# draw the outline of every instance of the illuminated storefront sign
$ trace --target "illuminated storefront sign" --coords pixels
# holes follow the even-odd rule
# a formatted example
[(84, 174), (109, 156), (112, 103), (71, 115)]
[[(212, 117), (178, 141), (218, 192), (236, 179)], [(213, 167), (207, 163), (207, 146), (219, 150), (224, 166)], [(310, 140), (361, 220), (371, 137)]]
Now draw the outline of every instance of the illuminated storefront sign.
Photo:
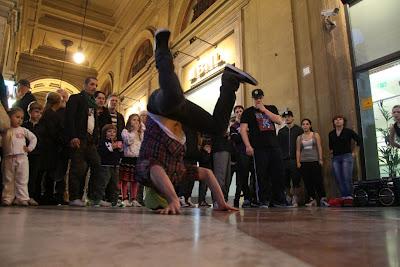
[(197, 65), (193, 67), (193, 69), (189, 71), (189, 78), (190, 82), (192, 85), (200, 81), (208, 74), (211, 72), (214, 72), (220, 69), (224, 66), (226, 62), (218, 51), (214, 51), (216, 52), (210, 54), (205, 60), (201, 60)]
[(222, 40), (218, 43), (216, 48), (210, 48), (204, 51), (196, 51), (191, 53), (199, 57), (197, 60), (193, 60), (182, 69), (181, 79), (182, 87), (185, 92), (190, 89), (195, 87), (204, 82), (214, 75), (219, 73), (223, 69), (226, 64), (234, 64), (237, 60), (236, 56), (237, 54), (234, 35), (233, 34), (228, 36)]

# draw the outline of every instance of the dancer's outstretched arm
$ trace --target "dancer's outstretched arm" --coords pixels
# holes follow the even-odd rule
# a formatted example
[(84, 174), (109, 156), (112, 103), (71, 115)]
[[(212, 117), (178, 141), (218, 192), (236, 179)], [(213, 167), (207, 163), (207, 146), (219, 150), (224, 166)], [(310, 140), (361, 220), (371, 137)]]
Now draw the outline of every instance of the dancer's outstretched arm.
[(180, 203), (177, 195), (171, 181), (165, 171), (161, 166), (157, 165), (153, 165), (150, 169), (150, 177), (152, 182), (155, 187), (161, 194), (161, 195), (165, 197), (168, 202), (168, 206), (166, 208), (159, 210), (159, 214), (180, 214)]

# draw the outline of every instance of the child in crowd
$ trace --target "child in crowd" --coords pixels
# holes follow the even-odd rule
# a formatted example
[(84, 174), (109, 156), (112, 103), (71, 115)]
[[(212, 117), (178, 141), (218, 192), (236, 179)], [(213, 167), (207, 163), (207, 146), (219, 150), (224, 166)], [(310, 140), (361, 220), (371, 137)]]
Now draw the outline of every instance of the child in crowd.
[[(2, 163), (3, 179), (2, 205), (9, 206), (12, 204), (23, 206), (33, 205), (37, 204), (30, 200), (28, 191), (29, 169), (29, 165), (27, 153), (33, 151), (37, 143), (37, 138), (32, 132), (25, 128), (21, 127), (24, 116), (24, 112), (21, 108), (15, 107), (9, 111), (10, 122), (11, 128), (7, 130), (3, 136), (3, 152), (4, 158)], [(29, 146), (26, 146), (26, 138), (29, 142)]]
[(28, 107), (29, 120), (25, 121), (21, 126), (27, 129), (34, 133), (37, 138), (37, 144), (34, 150), (28, 153), (29, 167), (29, 178), (28, 187), (29, 195), (31, 200), (31, 204), (34, 205), (40, 200), (41, 196), (41, 187), (43, 172), (41, 165), (41, 155), (40, 149), (41, 145), (40, 138), (40, 120), (42, 116), (43, 109), (42, 105), (35, 101), (29, 104)]
[[(64, 186), (62, 185), (58, 185), (55, 192), (55, 184), (57, 180), (57, 168), (61, 152), (63, 151), (63, 145), (64, 141), (63, 136), (63, 129), (62, 122), (57, 112), (61, 108), (62, 102), (62, 98), (60, 94), (55, 92), (51, 92), (47, 94), (45, 108), (43, 115), (40, 122), (41, 126), (40, 138), (41, 144), (41, 159), (44, 172), (44, 185), (45, 189), (42, 200), (42, 203), (48, 205), (63, 204)], [(63, 183), (65, 181), (59, 181), (59, 183)]]
[(390, 145), (397, 148), (400, 148), (400, 142), (399, 144), (400, 136), (400, 105), (394, 105), (392, 109), (392, 118), (393, 116), (394, 123), (390, 128), (390, 135), (389, 137)]
[(146, 207), (157, 210), (162, 214), (180, 214), (180, 204), (179, 199), (174, 189), (174, 185), (185, 180), (200, 180), (206, 182), (212, 192), (215, 203), (214, 209), (229, 211), (229, 210), (237, 210), (226, 203), (221, 189), (212, 171), (208, 169), (190, 165), (184, 163), (186, 137), (183, 131), (182, 125), (203, 133), (223, 135), (227, 128), (230, 116), (236, 97), (235, 93), (242, 81), (257, 85), (257, 81), (248, 74), (230, 65), (226, 65), (221, 80), (220, 95), (212, 115), (200, 107), (185, 98), (177, 76), (174, 71), (173, 58), (168, 46), (170, 31), (163, 28), (155, 33), (155, 60), (159, 75), (159, 82), (160, 88), (152, 93), (147, 106), (148, 114), (145, 132), (136, 169), (136, 179), (147, 187), (145, 201)]
[[(138, 183), (135, 178), (135, 168), (141, 145), (143, 138), (143, 132), (142, 123), (139, 114), (133, 114), (129, 116), (126, 127), (121, 134), (123, 140), (124, 156), (121, 161), (121, 172), (120, 176), (123, 202), (125, 206), (141, 207), (141, 204), (137, 201)], [(130, 198), (129, 200), (128, 193), (128, 188), (130, 188)]]
[[(122, 143), (119, 141), (117, 141), (117, 127), (112, 124), (106, 124), (102, 129), (102, 133), (100, 141), (98, 148), (98, 152), (101, 159), (101, 165), (99, 173), (102, 177), (100, 180), (101, 184), (99, 185), (102, 189), (98, 192), (102, 192), (102, 196), (94, 196), (93, 202), (93, 206), (109, 207), (112, 206), (114, 207), (118, 205), (118, 198), (119, 192), (118, 187), (119, 167), (120, 157), (122, 150)], [(109, 195), (109, 202), (103, 201), (103, 199), (105, 196), (105, 191), (107, 187)]]

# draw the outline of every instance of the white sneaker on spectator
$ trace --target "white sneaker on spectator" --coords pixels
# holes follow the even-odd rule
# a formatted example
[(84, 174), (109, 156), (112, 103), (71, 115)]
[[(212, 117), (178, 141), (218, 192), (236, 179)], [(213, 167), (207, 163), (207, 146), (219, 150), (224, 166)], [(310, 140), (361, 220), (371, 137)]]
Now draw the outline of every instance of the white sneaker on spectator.
[(293, 207), (298, 207), (298, 203), (297, 199), (298, 199), (296, 195), (293, 195), (292, 200), (291, 202)]
[(101, 200), (99, 201), (94, 201), (93, 204), (94, 207), (111, 207), (112, 205), (111, 203), (106, 201)]
[(85, 203), (79, 199), (74, 199), (76, 200), (69, 201), (69, 206), (81, 207), (85, 207)]
[(304, 205), (307, 207), (316, 207), (317, 205), (317, 203), (315, 199), (312, 199), (312, 200)]
[(37, 202), (32, 198), (31, 197), (28, 201), (28, 204), (31, 206), (38, 206), (39, 205), (38, 202)]
[(191, 198), (189, 197), (185, 202), (187, 206), (187, 207), (191, 207), (192, 208), (196, 207), (194, 203), (191, 202)]
[(142, 207), (142, 206), (137, 200), (133, 200), (131, 203), (132, 207)]
[(29, 206), (29, 204), (27, 200), (24, 200), (16, 199), (13, 201), (13, 205), (22, 206)]
[(180, 204), (182, 208), (188, 207), (188, 205), (185, 200), (184, 196), (180, 196), (182, 197), (179, 197)]
[(132, 203), (128, 200), (124, 200), (123, 203), (125, 207), (132, 207)]
[(328, 202), (326, 197), (322, 197), (324, 198), (321, 198), (320, 202), (320, 206), (323, 207), (330, 207), (330, 204)]

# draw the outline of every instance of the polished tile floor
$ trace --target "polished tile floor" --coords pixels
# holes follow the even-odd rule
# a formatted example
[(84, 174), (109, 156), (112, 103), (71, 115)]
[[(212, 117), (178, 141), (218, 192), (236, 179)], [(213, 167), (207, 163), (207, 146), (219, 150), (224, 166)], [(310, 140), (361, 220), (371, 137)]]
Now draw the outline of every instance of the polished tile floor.
[(214, 212), (210, 209), (184, 209), (181, 216), (166, 216), (156, 214), (143, 208), (127, 208), (123, 209), (54, 207), (12, 208), (0, 207), (0, 266), (192, 266), (241, 266), (245, 267), (258, 266), (400, 266), (400, 208), (341, 208), (257, 209), (248, 209), (233, 213)]

